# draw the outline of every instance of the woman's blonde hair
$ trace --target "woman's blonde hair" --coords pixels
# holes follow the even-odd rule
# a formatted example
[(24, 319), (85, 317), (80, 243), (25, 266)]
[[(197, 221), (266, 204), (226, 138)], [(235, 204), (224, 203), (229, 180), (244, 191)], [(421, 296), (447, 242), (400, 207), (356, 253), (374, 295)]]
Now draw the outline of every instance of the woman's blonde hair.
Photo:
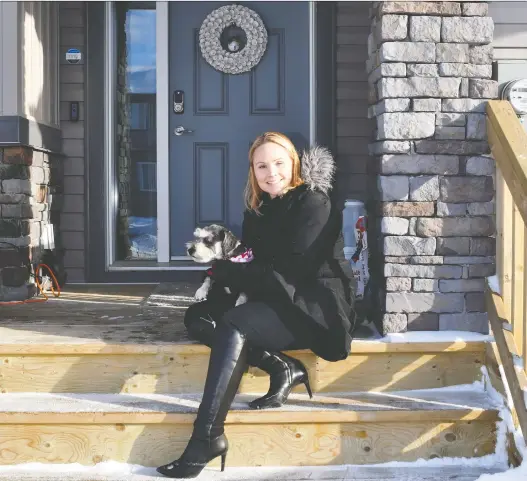
[(292, 177), (290, 185), (284, 191), (284, 193), (304, 183), (301, 177), (301, 164), (299, 155), (291, 140), (286, 136), (277, 132), (266, 132), (255, 139), (249, 151), (249, 173), (244, 195), (245, 207), (250, 210), (258, 211), (262, 201), (262, 191), (259, 186), (255, 174), (253, 161), (255, 149), (266, 143), (274, 143), (284, 148), (288, 153), (293, 162), (292, 171)]

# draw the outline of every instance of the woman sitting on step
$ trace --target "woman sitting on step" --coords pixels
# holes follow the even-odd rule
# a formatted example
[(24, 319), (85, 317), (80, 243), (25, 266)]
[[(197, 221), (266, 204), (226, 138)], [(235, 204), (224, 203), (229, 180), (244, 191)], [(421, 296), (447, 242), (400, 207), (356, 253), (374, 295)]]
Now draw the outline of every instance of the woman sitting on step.
[[(309, 349), (329, 362), (345, 359), (350, 352), (351, 336), (355, 324), (354, 301), (354, 281), (350, 266), (343, 256), (342, 213), (329, 199), (335, 165), (332, 156), (326, 149), (316, 147), (304, 154), (301, 162), (292, 142), (282, 134), (270, 132), (257, 137), (249, 152), (250, 168), (246, 191), (246, 208), (241, 239), (253, 250), (254, 260), (246, 264), (220, 260), (214, 265), (212, 276), (215, 281), (206, 301), (194, 304), (186, 312), (185, 323), (190, 336), (211, 347), (210, 360), (202, 399), (189, 443), (179, 459), (158, 468), (158, 472), (173, 478), (195, 478), (212, 459), (221, 456), (223, 472), (228, 445), (224, 430), (224, 422), (247, 365), (256, 366), (270, 375), (270, 388), (266, 395), (251, 402), (249, 406), (255, 410), (281, 406), (296, 385), (304, 383), (311, 397), (307, 370), (301, 362), (280, 352), (284, 350)], [(221, 286), (227, 286), (234, 292), (244, 292), (250, 298), (247, 303), (235, 307), (235, 298), (227, 294)]]

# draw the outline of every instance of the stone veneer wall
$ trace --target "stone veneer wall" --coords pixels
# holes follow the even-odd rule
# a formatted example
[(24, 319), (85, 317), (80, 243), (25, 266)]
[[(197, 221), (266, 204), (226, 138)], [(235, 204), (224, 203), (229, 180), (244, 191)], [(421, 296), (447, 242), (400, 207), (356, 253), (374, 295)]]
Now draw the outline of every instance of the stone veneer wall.
[[(0, 147), (0, 301), (24, 300), (34, 295), (36, 291), (33, 279), (29, 275), (28, 265), (37, 263), (42, 259), (45, 249), (52, 248), (56, 252), (60, 251), (59, 247), (60, 192), (62, 175), (60, 159), (56, 156), (27, 147), (17, 146), (15, 147)], [(51, 227), (52, 227), (55, 246), (49, 244)]]
[(374, 3), (367, 66), (370, 85), (370, 114), (377, 122), (376, 141), (370, 145), (370, 153), (377, 158), (379, 199), (377, 203), (381, 233), (378, 249), (384, 256), (383, 272), (379, 273), (386, 290), (383, 323), (384, 333), (417, 330), (461, 330), (489, 332), (483, 293), (486, 276), (493, 275), (495, 269), (494, 210), (494, 165), (486, 139), (485, 101), (498, 95), (497, 83), (491, 79), (493, 25), (486, 3), (446, 2), (386, 2)]

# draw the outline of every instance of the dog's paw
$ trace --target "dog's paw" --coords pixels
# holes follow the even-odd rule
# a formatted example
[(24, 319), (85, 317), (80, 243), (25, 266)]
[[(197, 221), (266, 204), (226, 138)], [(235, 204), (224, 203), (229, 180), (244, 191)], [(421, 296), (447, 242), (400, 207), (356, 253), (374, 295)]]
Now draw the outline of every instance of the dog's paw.
[(207, 299), (208, 290), (209, 289), (200, 287), (196, 292), (194, 296), (194, 299), (197, 301), (203, 301)]
[(236, 306), (238, 306), (244, 304), (248, 301), (248, 298), (246, 294), (245, 293), (241, 293), (238, 297), (236, 301), (235, 307)]

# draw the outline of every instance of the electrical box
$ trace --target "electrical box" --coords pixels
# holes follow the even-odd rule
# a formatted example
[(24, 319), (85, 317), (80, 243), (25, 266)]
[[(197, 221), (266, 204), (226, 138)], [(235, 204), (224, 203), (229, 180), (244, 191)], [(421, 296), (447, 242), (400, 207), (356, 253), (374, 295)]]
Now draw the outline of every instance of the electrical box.
[(498, 81), (499, 95), (501, 99), (510, 101), (510, 102), (527, 132), (527, 60), (499, 60), (494, 63), (494, 79)]
[(527, 77), (522, 79), (512, 80), (506, 84), (502, 91), (501, 98), (510, 102), (516, 113), (520, 116), (527, 115)]

